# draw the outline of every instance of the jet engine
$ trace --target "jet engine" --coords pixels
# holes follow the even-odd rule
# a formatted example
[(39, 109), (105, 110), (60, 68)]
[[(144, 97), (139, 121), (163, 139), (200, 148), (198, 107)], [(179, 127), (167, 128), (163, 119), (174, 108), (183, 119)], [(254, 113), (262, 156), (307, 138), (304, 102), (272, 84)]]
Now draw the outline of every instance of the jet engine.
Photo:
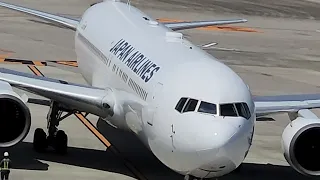
[(320, 119), (316, 118), (309, 119), (302, 117), (298, 117), (290, 123), (285, 129), (282, 135), (282, 148), (284, 152), (284, 155), (288, 163), (296, 170), (302, 174), (307, 175), (320, 175)]
[(18, 94), (14, 92), (11, 86), (7, 82), (0, 81), (0, 116), (1, 114), (0, 123), (0, 147), (9, 147), (14, 145), (20, 142), (25, 138), (28, 133), (30, 129), (31, 123), (31, 118), (30, 111), (26, 104)]

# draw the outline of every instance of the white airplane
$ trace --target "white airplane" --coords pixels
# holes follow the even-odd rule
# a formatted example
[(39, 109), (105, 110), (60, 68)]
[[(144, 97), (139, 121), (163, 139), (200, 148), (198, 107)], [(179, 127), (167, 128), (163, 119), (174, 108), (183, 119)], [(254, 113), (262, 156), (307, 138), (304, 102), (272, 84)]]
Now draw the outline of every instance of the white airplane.
[(67, 136), (62, 130), (58, 130), (58, 123), (65, 117), (60, 117), (61, 111), (74, 112), (87, 112), (98, 116), (114, 127), (134, 133), (152, 152), (163, 164), (178, 173), (185, 175), (185, 179), (197, 178), (202, 179), (223, 176), (233, 171), (244, 161), (252, 142), (256, 118), (276, 113), (288, 113), (291, 121), (283, 132), (282, 143), (285, 157), (290, 165), (299, 172), (306, 175), (320, 175), (319, 153), (320, 121), (309, 109), (320, 107), (320, 94), (266, 96), (262, 97), (252, 96), (249, 88), (237, 74), (224, 64), (184, 38), (182, 34), (174, 31), (207, 26), (247, 22), (243, 19), (233, 20), (168, 23), (160, 23), (128, 4), (114, 0), (106, 0), (90, 7), (79, 20), (55, 15), (10, 4), (0, 2), (0, 6), (33, 15), (69, 28), (75, 31), (75, 48), (79, 69), (84, 78), (91, 85), (86, 86), (49, 78), (37, 76), (2, 68), (0, 70), (0, 101), (2, 112), (3, 118), (0, 125), (9, 131), (0, 132), (0, 147), (12, 146), (22, 141), (29, 132), (31, 119), (27, 97), (21, 97), (13, 91), (12, 86), (51, 99), (51, 106), (48, 115), (48, 133), (39, 128), (34, 131), (34, 148), (38, 151), (43, 151), (48, 146), (53, 146), (59, 154), (67, 151)]

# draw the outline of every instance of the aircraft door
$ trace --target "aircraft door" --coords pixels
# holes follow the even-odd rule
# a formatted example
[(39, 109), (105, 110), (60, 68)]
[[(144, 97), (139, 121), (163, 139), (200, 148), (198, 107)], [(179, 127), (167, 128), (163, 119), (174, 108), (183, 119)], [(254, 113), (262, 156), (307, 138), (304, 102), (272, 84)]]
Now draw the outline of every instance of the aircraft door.
[(149, 118), (148, 120), (148, 124), (152, 126), (153, 126), (154, 121), (155, 117), (155, 116), (159, 115), (157, 113), (158, 111), (157, 110), (161, 102), (161, 93), (163, 88), (163, 84), (159, 82), (155, 85), (154, 90), (151, 98), (152, 105), (154, 112), (152, 118)]

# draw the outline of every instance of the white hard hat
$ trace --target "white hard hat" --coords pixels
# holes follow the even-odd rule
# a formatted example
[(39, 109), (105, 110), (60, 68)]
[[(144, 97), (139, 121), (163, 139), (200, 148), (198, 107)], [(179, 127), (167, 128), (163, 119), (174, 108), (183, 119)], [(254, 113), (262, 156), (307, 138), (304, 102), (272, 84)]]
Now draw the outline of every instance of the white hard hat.
[(4, 156), (9, 156), (9, 153), (8, 152), (4, 152)]

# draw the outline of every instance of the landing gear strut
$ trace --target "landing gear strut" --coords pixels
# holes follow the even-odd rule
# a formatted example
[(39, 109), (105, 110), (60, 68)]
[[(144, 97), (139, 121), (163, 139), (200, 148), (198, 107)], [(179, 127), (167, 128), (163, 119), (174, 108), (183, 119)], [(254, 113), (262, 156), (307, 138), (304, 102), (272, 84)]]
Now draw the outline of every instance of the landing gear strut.
[(33, 144), (33, 148), (38, 152), (43, 152), (50, 146), (54, 148), (57, 153), (62, 154), (66, 154), (67, 152), (68, 137), (67, 136), (63, 130), (58, 130), (59, 122), (74, 113), (68, 113), (62, 117), (61, 116), (63, 112), (62, 110), (62, 106), (58, 103), (54, 101), (52, 101), (47, 117), (47, 122), (48, 136), (42, 128), (37, 128), (34, 133)]

